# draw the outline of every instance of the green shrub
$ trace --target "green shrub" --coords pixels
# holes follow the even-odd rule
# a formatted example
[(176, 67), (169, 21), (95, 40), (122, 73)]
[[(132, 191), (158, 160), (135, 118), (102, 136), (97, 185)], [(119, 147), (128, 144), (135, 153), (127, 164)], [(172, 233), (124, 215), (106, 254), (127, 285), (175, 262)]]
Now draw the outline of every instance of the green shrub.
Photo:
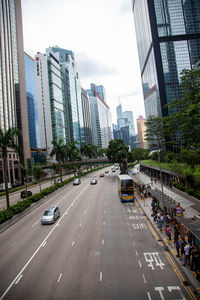
[(0, 224), (1, 224), (9, 219), (11, 219), (12, 218), (14, 214), (13, 213), (10, 209), (6, 209), (2, 211), (0, 211)]

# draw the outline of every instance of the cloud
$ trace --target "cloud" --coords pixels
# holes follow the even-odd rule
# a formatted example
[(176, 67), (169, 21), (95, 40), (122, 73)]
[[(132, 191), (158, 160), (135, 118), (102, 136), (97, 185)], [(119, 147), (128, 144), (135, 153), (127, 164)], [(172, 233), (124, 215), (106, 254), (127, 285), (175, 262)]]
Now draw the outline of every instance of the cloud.
[(121, 4), (118, 14), (120, 15), (124, 15), (131, 12), (131, 0), (126, 0)]
[(82, 79), (86, 79), (90, 77), (96, 77), (101, 76), (114, 75), (118, 74), (118, 72), (115, 67), (106, 65), (105, 63), (100, 61), (101, 60), (93, 60), (86, 55), (82, 53), (77, 53), (76, 56), (77, 62), (77, 66), (80, 76)]

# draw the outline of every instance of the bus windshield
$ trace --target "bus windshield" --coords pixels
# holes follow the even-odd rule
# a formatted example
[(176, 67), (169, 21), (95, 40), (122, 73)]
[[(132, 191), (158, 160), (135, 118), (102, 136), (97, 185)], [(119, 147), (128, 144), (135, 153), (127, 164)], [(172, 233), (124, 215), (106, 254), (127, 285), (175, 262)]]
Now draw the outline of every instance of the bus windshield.
[(129, 179), (125, 179), (127, 180), (122, 180), (121, 183), (121, 191), (133, 190), (133, 180)]

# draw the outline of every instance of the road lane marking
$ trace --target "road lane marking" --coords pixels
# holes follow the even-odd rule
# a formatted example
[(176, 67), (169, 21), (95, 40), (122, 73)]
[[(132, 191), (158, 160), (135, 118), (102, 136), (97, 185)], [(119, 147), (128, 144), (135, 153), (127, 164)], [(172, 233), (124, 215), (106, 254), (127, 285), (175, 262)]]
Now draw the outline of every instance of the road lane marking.
[(139, 259), (138, 262), (141, 269), (142, 267), (142, 265)]
[(147, 292), (148, 298), (150, 300), (151, 300), (151, 297), (149, 292)]
[(104, 210), (104, 215), (106, 212), (106, 210)]
[(133, 240), (133, 246), (135, 246), (135, 242)]
[[(3, 294), (1, 295), (0, 300), (4, 299), (4, 298), (15, 283), (20, 277), (24, 271), (28, 266), (39, 251), (41, 248), (44, 242), (48, 241), (47, 240), (52, 234), (57, 227), (56, 224), (48, 234), (46, 237), (38, 247), (30, 258), (21, 270), (16, 276), (12, 282), (10, 284)], [(78, 199), (80, 197), (81, 193), (80, 192), (70, 205), (62, 216), (61, 215), (60, 222), (61, 222), (63, 218), (67, 215), (69, 210), (71, 209)], [(90, 185), (88, 184), (82, 191), (82, 192), (86, 190)]]
[(46, 244), (46, 241), (45, 241), (42, 246), (43, 248)]
[(104, 245), (104, 240), (102, 240), (102, 245)]
[(81, 228), (82, 224), (81, 222), (79, 226), (80, 226)]
[(36, 225), (38, 224), (39, 220), (37, 220), (32, 226), (32, 228)]
[(100, 274), (100, 282), (102, 282), (103, 275), (101, 271)]
[(106, 224), (104, 220), (103, 225), (104, 227)]
[(23, 274), (21, 274), (17, 280), (16, 279), (15, 285), (17, 285), (23, 276)]
[(135, 250), (137, 256), (138, 256), (138, 252), (139, 251)]
[(62, 274), (61, 272), (57, 281), (59, 283), (62, 276)]
[(142, 274), (145, 285), (147, 282), (145, 277), (144, 274)]
[(74, 240), (72, 243), (72, 248), (74, 246), (75, 242)]

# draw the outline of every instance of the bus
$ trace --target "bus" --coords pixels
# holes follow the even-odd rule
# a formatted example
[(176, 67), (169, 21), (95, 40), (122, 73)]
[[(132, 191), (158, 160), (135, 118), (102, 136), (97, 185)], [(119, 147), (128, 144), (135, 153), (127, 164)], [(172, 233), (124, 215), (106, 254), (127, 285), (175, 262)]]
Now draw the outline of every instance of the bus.
[(118, 185), (119, 195), (121, 202), (134, 202), (135, 197), (134, 194), (134, 182), (132, 178), (128, 175), (124, 174), (125, 175), (119, 175), (118, 178)]

